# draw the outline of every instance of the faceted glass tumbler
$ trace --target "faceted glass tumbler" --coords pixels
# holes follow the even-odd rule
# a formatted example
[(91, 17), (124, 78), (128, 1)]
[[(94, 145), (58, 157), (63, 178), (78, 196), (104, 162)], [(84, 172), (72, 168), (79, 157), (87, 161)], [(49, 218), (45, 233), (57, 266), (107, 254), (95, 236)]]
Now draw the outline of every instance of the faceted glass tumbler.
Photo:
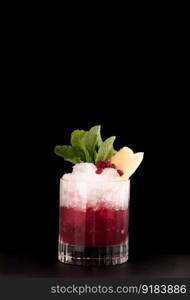
[(59, 246), (58, 253), (59, 261), (70, 264), (83, 265), (114, 265), (123, 263), (128, 260), (128, 227), (129, 215), (130, 181), (118, 181), (106, 183), (80, 181), (78, 180), (70, 180), (60, 179), (60, 202), (59, 225)]

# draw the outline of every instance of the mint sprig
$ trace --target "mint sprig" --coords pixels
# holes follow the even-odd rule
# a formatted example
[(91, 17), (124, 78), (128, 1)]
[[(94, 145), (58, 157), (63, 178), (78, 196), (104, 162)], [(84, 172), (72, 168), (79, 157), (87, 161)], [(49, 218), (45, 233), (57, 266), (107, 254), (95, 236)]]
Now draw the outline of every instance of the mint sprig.
[(74, 130), (71, 135), (71, 145), (55, 146), (54, 152), (59, 156), (63, 157), (65, 160), (75, 164), (77, 163), (84, 162), (95, 163), (101, 160), (105, 160), (113, 156), (116, 152), (113, 147), (113, 144), (116, 137), (111, 137), (107, 139), (103, 142), (101, 136), (101, 127), (102, 126), (98, 125), (93, 127), (88, 131), (80, 130)]

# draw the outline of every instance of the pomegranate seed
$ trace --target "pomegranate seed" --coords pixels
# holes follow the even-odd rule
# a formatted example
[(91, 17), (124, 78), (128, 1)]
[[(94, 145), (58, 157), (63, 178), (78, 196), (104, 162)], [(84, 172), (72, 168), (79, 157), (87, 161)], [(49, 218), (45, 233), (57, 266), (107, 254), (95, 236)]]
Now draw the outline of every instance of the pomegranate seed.
[(120, 176), (122, 176), (124, 174), (123, 171), (118, 169), (117, 171)]
[(111, 167), (112, 168), (116, 169), (115, 163), (114, 165), (112, 162)]
[(99, 169), (103, 168), (103, 161), (98, 161), (96, 164), (97, 169)]
[(105, 163), (107, 168), (111, 168), (111, 161), (110, 160), (106, 160)]
[(106, 168), (107, 166), (106, 167), (106, 162), (104, 161), (102, 161), (102, 168)]
[(96, 163), (97, 170), (98, 169), (111, 168), (112, 166), (111, 161), (110, 160), (106, 160), (104, 161), (100, 161)]
[(103, 172), (103, 168), (100, 168), (96, 170), (96, 174), (101, 174)]

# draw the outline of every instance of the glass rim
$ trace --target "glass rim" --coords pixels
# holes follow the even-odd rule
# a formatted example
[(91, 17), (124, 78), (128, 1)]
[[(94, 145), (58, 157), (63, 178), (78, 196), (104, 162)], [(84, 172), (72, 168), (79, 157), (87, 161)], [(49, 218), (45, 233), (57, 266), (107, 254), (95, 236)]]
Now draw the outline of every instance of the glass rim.
[[(66, 179), (61, 177), (60, 180), (60, 181), (67, 182), (79, 182), (88, 183), (88, 184), (92, 182), (90, 180), (86, 180), (78, 179), (77, 180), (73, 179)], [(126, 180), (110, 180), (107, 182), (116, 183), (125, 183), (129, 182), (130, 184), (130, 178)], [(97, 181), (97, 183), (101, 183), (99, 184), (103, 183), (103, 184), (106, 182)]]

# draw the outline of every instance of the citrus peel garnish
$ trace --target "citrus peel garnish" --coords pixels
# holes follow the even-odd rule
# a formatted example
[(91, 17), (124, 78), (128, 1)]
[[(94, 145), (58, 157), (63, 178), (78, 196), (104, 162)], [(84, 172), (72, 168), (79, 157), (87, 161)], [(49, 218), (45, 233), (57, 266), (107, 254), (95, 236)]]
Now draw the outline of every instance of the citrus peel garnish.
[(118, 169), (123, 171), (123, 175), (119, 178), (121, 178), (121, 180), (126, 180), (130, 178), (133, 173), (134, 173), (141, 163), (143, 159), (144, 155), (144, 153), (142, 152), (134, 153), (131, 149), (127, 147), (122, 147), (111, 159), (111, 163), (113, 163), (116, 167)]

